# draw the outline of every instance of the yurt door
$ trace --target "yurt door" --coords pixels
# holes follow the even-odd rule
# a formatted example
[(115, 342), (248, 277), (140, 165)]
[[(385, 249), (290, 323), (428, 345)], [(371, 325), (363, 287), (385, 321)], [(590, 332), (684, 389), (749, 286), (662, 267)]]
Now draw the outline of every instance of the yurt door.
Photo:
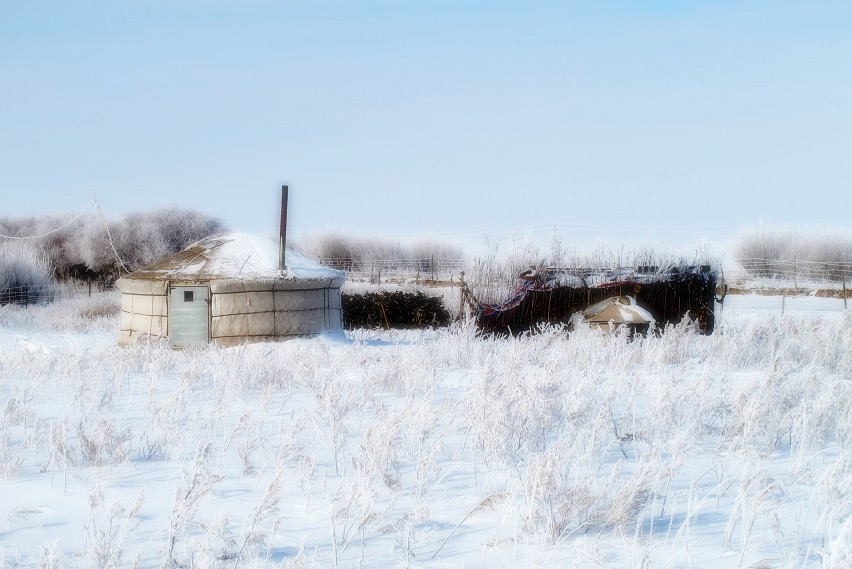
[(168, 314), (169, 338), (173, 347), (183, 347), (207, 344), (209, 340), (209, 288), (193, 286), (175, 286), (170, 289)]

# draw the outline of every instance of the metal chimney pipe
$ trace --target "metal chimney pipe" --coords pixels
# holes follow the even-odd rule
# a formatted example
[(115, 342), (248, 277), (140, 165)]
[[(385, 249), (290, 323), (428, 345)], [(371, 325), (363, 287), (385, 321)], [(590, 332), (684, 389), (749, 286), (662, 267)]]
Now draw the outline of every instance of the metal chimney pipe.
[(279, 270), (284, 271), (286, 268), (285, 261), (286, 239), (287, 212), (288, 198), (288, 186), (283, 184), (282, 189), (281, 216), (280, 227), (279, 250)]

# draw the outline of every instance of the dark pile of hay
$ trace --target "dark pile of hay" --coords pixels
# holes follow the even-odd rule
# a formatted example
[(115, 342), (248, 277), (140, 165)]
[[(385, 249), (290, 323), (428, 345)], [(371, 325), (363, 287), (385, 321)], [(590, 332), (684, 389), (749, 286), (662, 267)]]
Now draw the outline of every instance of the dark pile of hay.
[(430, 327), (447, 326), (450, 322), (450, 315), (440, 298), (431, 297), (419, 292), (393, 292), (383, 291), (358, 294), (343, 293), (342, 300), (343, 324), (345, 329), (374, 328), (416, 329)]
[(714, 309), (717, 280), (716, 274), (707, 267), (686, 267), (673, 270), (662, 281), (642, 283), (627, 282), (615, 283), (609, 286), (587, 287), (557, 287), (547, 290), (531, 289), (517, 306), (490, 314), (480, 314), (477, 324), (485, 332), (522, 334), (540, 323), (568, 323), (572, 314), (613, 296), (629, 295), (654, 316), (658, 328), (679, 323), (687, 316), (696, 323), (699, 330), (706, 335), (712, 333), (715, 323)]

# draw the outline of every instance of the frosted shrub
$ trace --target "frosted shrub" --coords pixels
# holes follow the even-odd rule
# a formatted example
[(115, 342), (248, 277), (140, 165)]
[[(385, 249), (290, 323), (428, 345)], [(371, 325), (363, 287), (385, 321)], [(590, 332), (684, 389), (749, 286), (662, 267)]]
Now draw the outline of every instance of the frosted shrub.
[(335, 473), (340, 474), (341, 460), (347, 433), (347, 418), (354, 408), (357, 400), (355, 394), (338, 380), (330, 382), (322, 391), (316, 394), (317, 402), (316, 413), (313, 418), (321, 436), (325, 441), (334, 458)]
[[(224, 232), (226, 229), (222, 221), (197, 210), (173, 207), (166, 207), (149, 212), (131, 213), (126, 218), (127, 224), (148, 224), (153, 227), (148, 232), (158, 232), (164, 242), (164, 249), (173, 252), (180, 251), (189, 245), (206, 237)], [(144, 241), (130, 242), (128, 246), (142, 246)]]
[(2, 242), (0, 246), (0, 305), (12, 303), (29, 304), (45, 302), (52, 300), (54, 295), (51, 277), (51, 269), (48, 259), (31, 244), (14, 242)]
[(359, 477), (363, 479), (379, 481), (392, 491), (398, 491), (401, 487), (401, 476), (400, 471), (401, 463), (400, 448), (403, 442), (401, 437), (402, 423), (406, 417), (397, 412), (392, 412), (376, 417), (376, 422), (368, 428), (363, 440), (352, 459), (353, 465)]
[[(833, 280), (838, 280), (844, 272), (848, 281), (852, 275), (852, 235), (848, 232), (829, 229), (823, 229), (805, 233), (797, 243), (794, 255), (796, 259), (802, 259), (809, 262), (803, 269), (803, 273), (813, 272), (823, 275)], [(845, 270), (841, 265), (845, 266)]]
[(576, 462), (572, 459), (574, 442), (564, 439), (549, 447), (542, 455), (535, 456), (530, 467), (530, 475), (526, 482), (524, 490), (527, 500), (527, 513), (525, 525), (528, 531), (534, 531), (539, 527), (544, 527), (546, 534), (552, 543), (556, 543), (568, 530), (586, 528), (601, 522), (600, 513), (595, 507), (597, 498), (592, 489), (587, 485), (590, 479), (582, 476), (575, 468)]
[(812, 230), (798, 230), (790, 228), (763, 224), (742, 231), (738, 237), (735, 250), (736, 255), (750, 275), (754, 277), (769, 277), (792, 276), (825, 280), (839, 280), (844, 272), (849, 280), (852, 261), (852, 235), (845, 231), (828, 229)]
[(99, 483), (89, 497), (90, 511), (87, 527), (87, 554), (90, 567), (117, 568), (124, 566), (124, 553), (127, 537), (144, 502), (144, 491), (140, 491), (133, 506), (128, 510), (118, 503), (105, 500), (102, 487)]
[[(439, 260), (443, 259), (452, 260), (464, 260), (465, 256), (464, 251), (459, 247), (455, 245), (435, 240), (425, 240), (414, 242), (411, 247), (411, 253), (414, 259), (421, 259), (425, 262), (431, 262), (432, 259)], [(421, 267), (424, 272), (430, 269), (425, 265)]]
[(78, 435), (80, 443), (80, 448), (83, 459), (89, 464), (96, 466), (102, 466), (106, 464), (121, 464), (130, 454), (132, 449), (130, 444), (133, 438), (131, 428), (120, 429), (110, 422), (102, 420), (93, 425), (89, 426), (82, 424), (78, 426)]
[(476, 391), (471, 392), (470, 409), (473, 429), (477, 437), (477, 448), (485, 460), (495, 459), (508, 463), (525, 462), (528, 453), (542, 451), (554, 431), (562, 426), (561, 407), (558, 387), (545, 377), (520, 373), (520, 369), (490, 370), (486, 369), (476, 384)]
[(67, 422), (67, 418), (62, 420), (55, 422), (50, 425), (50, 429), (48, 445), (47, 460), (41, 469), (42, 472), (59, 470), (76, 465), (76, 455), (74, 450), (69, 441), (69, 433), (70, 429)]
[[(94, 273), (98, 274), (111, 273), (115, 271), (118, 261), (106, 227), (99, 219), (93, 217), (88, 219), (75, 243), (76, 247), (76, 256), (81, 264)], [(117, 229), (116, 226), (110, 229)]]
[[(131, 271), (154, 262), (168, 255), (179, 251), (196, 241), (224, 230), (224, 226), (220, 221), (193, 210), (186, 210), (172, 207), (146, 212), (129, 213), (123, 220), (109, 220), (109, 236), (103, 224), (88, 224), (86, 234), (87, 240), (82, 243), (82, 257), (85, 263), (90, 269), (99, 273), (114, 271), (124, 268)], [(112, 244), (108, 238), (112, 235)]]
[[(235, 557), (235, 567), (239, 566), (239, 562), (243, 559), (243, 555), (248, 545), (262, 546), (266, 544), (266, 536), (259, 526), (266, 520), (274, 517), (278, 511), (278, 506), (284, 486), (284, 469), (279, 469), (258, 502), (253, 507), (247, 520), (243, 525), (243, 538)], [(272, 529), (273, 536), (278, 525), (277, 520)]]
[(377, 237), (360, 237), (332, 232), (327, 232), (316, 236), (309, 237), (294, 245), (298, 250), (342, 270), (351, 271), (370, 271), (373, 267), (379, 271), (400, 268), (422, 271), (424, 277), (434, 270), (446, 265), (457, 267), (463, 264), (465, 256), (460, 247), (434, 240), (420, 241), (409, 246)]
[(350, 237), (332, 233), (325, 233), (305, 243), (297, 244), (297, 248), (309, 255), (321, 259), (325, 262), (334, 261), (336, 266), (344, 270), (352, 270), (360, 266), (363, 256), (359, 246)]
[(210, 465), (211, 457), (211, 446), (207, 444), (200, 444), (192, 464), (187, 466), (184, 471), (184, 486), (176, 489), (168, 526), (167, 548), (163, 555), (162, 568), (180, 567), (184, 564), (177, 560), (178, 550), (178, 544), (186, 537), (186, 533), (193, 520), (202, 500), (211, 492), (215, 484), (222, 480), (222, 476), (213, 473)]
[(852, 558), (852, 456), (847, 455), (830, 467), (821, 481), (819, 490), (823, 497), (824, 508), (818, 522), (822, 529), (829, 535), (837, 535), (826, 546), (829, 562), (826, 566), (833, 568), (847, 567)]
[(195, 210), (168, 207), (152, 211), (131, 213), (120, 219), (105, 219), (96, 214), (88, 214), (76, 219), (69, 215), (22, 218), (0, 218), (0, 233), (18, 236), (41, 236), (32, 241), (34, 249), (43, 253), (50, 267), (48, 274), (63, 280), (72, 279), (98, 280), (109, 285), (124, 269), (133, 270), (184, 248), (194, 242), (225, 230), (223, 223), (217, 219)]
[(794, 232), (788, 228), (775, 227), (762, 224), (746, 230), (739, 235), (735, 250), (737, 258), (750, 260), (750, 271), (753, 276), (767, 277), (776, 276), (773, 267), (776, 262), (789, 256), (791, 243), (796, 239)]
[(64, 556), (60, 548), (61, 539), (57, 541), (43, 545), (42, 546), (38, 565), (40, 569), (60, 569), (66, 565), (63, 562)]
[[(46, 256), (53, 272), (51, 274), (59, 279), (72, 278), (76, 275), (80, 260), (78, 254), (77, 240), (86, 224), (85, 217), (75, 220), (68, 214), (60, 215), (47, 215), (35, 217), (11, 218), (0, 218), (0, 234), (10, 235), (27, 239), (27, 243)], [(36, 236), (44, 236), (39, 238), (32, 238)]]
[(354, 480), (344, 478), (339, 484), (329, 507), (329, 520), (335, 565), (351, 544), (357, 539), (366, 540), (367, 535), (371, 534), (379, 522), (387, 522), (382, 516), (382, 512), (377, 508), (375, 502), (377, 493), (368, 480), (361, 478)]
[(672, 470), (669, 466), (661, 464), (658, 450), (644, 454), (628, 476), (624, 477), (608, 497), (607, 512), (604, 518), (607, 525), (615, 526), (619, 525), (624, 526), (632, 525), (652, 498), (657, 494), (672, 474)]
[(635, 464), (632, 460), (620, 460), (603, 472), (597, 473), (587, 467), (593, 457), (588, 455), (584, 438), (573, 434), (555, 442), (542, 453), (532, 457), (524, 488), (527, 504), (526, 528), (530, 532), (542, 527), (550, 541), (555, 543), (578, 531), (585, 532), (595, 527), (599, 532), (609, 528), (631, 526), (654, 498), (661, 493), (677, 469), (680, 457), (676, 452), (667, 462), (661, 459), (659, 450), (644, 452)]
[(548, 265), (546, 257), (532, 241), (524, 241), (522, 245), (513, 247), (505, 257), (498, 255), (498, 249), (495, 245), (484, 256), (474, 259), (465, 275), (465, 279), (471, 291), (480, 302), (502, 302), (518, 285), (518, 275), (532, 268), (540, 269)]
[(10, 444), (8, 429), (2, 428), (0, 431), (0, 479), (7, 481), (12, 480), (17, 470), (23, 463), (23, 458), (15, 453), (15, 446)]

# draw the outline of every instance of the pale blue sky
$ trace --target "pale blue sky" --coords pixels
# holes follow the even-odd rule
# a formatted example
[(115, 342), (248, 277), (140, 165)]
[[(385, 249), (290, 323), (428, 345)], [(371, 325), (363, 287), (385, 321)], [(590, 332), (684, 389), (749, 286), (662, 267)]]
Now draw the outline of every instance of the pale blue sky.
[(852, 2), (525, 1), (160, 1), (129, 2), (0, 2), (0, 214), (14, 216), (79, 210), (89, 205), (93, 191), (108, 215), (172, 205), (195, 207), (220, 217), (234, 229), (251, 232), (276, 231), (279, 185), (291, 185), (291, 230), (295, 235), (333, 229), (395, 237), (476, 235), (484, 230), (501, 240), (510, 232), (561, 230), (563, 242), (642, 240), (671, 244), (720, 239), (761, 220), (790, 225), (823, 224), (852, 228)]

